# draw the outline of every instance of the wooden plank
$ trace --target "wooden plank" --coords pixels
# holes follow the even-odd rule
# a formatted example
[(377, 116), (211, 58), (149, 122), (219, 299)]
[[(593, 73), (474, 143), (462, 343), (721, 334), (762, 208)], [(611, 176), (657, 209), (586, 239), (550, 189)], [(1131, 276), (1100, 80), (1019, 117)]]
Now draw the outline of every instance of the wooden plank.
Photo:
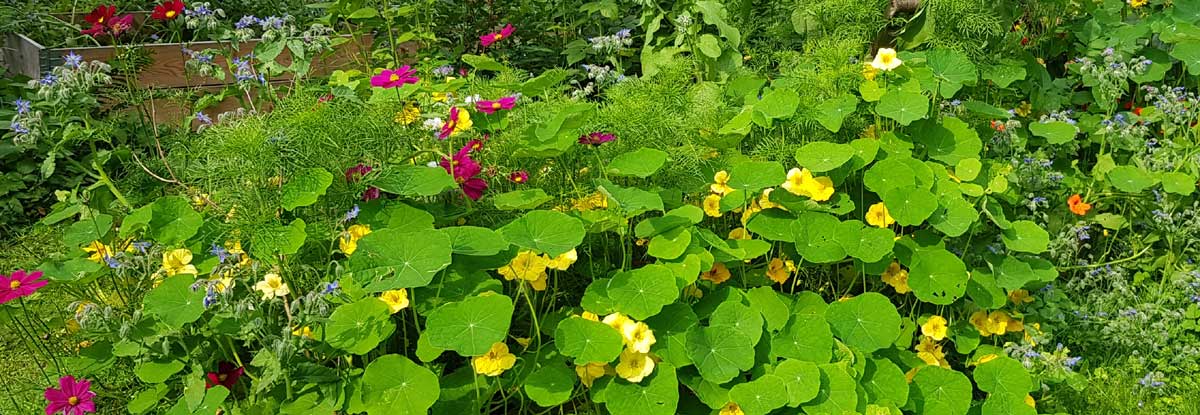
[(3, 54), (4, 64), (10, 74), (17, 75), (23, 75), (27, 77), (37, 79), (42, 75), (41, 60), (45, 49), (35, 41), (21, 34), (10, 33), (6, 36)]

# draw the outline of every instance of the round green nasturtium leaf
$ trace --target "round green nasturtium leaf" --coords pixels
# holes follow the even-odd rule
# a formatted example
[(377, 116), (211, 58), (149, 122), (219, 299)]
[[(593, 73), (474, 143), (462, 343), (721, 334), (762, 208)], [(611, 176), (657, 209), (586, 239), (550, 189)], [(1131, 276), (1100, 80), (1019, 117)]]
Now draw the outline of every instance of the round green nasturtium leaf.
[(382, 200), (364, 204), (358, 217), (360, 223), (369, 225), (374, 229), (391, 228), (404, 229), (414, 232), (434, 229), (434, 216), (426, 211), (395, 200)]
[(866, 367), (861, 382), (868, 395), (868, 401), (876, 403), (889, 402), (896, 406), (903, 406), (908, 401), (909, 387), (903, 371), (892, 361), (885, 359), (868, 359), (866, 363)]
[(606, 212), (613, 214), (619, 214), (626, 218), (631, 218), (649, 211), (664, 211), (662, 198), (660, 194), (635, 187), (623, 187), (603, 179), (598, 179), (596, 182), (598, 191), (605, 195), (609, 202)]
[(855, 380), (841, 364), (833, 363), (818, 365), (820, 373), (820, 388), (816, 397), (810, 401), (801, 405), (805, 413), (812, 414), (834, 414), (855, 413), (858, 400), (858, 386)]
[(827, 263), (840, 261), (846, 257), (846, 252), (838, 241), (838, 229), (841, 223), (837, 218), (826, 213), (816, 212), (804, 212), (791, 225), (796, 249), (806, 261), (817, 263)]
[(627, 382), (622, 379), (615, 379), (610, 382), (604, 392), (606, 409), (613, 415), (675, 415), (679, 402), (679, 385), (676, 375), (676, 368), (666, 362), (657, 364), (652, 374), (636, 384)]
[(976, 269), (971, 273), (971, 277), (968, 283), (966, 292), (973, 302), (982, 308), (992, 310), (1003, 307), (1007, 302), (1007, 297), (1004, 291), (997, 286), (994, 276), (986, 269)]
[(553, 257), (563, 254), (573, 249), (581, 243), (585, 233), (581, 221), (559, 212), (543, 210), (536, 210), (530, 212), (499, 229), (500, 233), (512, 244), (544, 253)]
[(752, 381), (738, 384), (733, 386), (729, 393), (731, 400), (736, 403), (746, 415), (765, 415), (774, 410), (783, 407), (789, 403), (787, 388), (782, 378), (778, 376), (767, 374)]
[(144, 211), (150, 215), (147, 224), (149, 231), (148, 235), (156, 242), (165, 246), (177, 245), (194, 236), (203, 223), (203, 217), (193, 209), (189, 201), (185, 198), (177, 196), (165, 196), (158, 199), (152, 204), (142, 208), (130, 215), (132, 217)]
[(374, 349), (392, 334), (396, 327), (390, 318), (390, 311), (388, 305), (376, 297), (367, 297), (352, 303), (344, 304), (336, 308), (331, 315), (324, 329), (324, 340), (334, 347), (358, 355), (366, 354)]
[(434, 373), (403, 356), (395, 354), (388, 354), (375, 359), (367, 366), (362, 379), (362, 400), (367, 406), (368, 415), (394, 414), (398, 415), (415, 414), (425, 414), (440, 396), (439, 379)]
[(858, 220), (844, 221), (838, 226), (837, 240), (844, 250), (846, 254), (867, 263), (877, 262), (892, 253), (896, 235), (889, 229), (867, 226)]
[(622, 349), (623, 339), (618, 331), (604, 323), (589, 320), (579, 317), (571, 317), (559, 322), (555, 330), (555, 342), (559, 351), (565, 356), (574, 358), (576, 364), (580, 365), (592, 362), (603, 363), (610, 362), (618, 357)]
[(525, 210), (534, 209), (549, 201), (555, 199), (540, 188), (532, 188), (534, 189), (518, 190), (503, 193), (492, 196), (493, 203), (498, 210)]
[(848, 144), (828, 142), (826, 141), (815, 141), (807, 144), (798, 149), (795, 154), (795, 158), (802, 167), (806, 168), (815, 173), (830, 171), (835, 169), (841, 166), (851, 159), (856, 153), (855, 149)]
[(815, 398), (820, 390), (821, 382), (820, 371), (816, 363), (791, 359), (786, 359), (777, 365), (773, 374), (781, 378), (784, 384), (788, 401), (787, 406), (795, 407)]
[(184, 368), (184, 363), (178, 360), (171, 359), (160, 361), (145, 361), (140, 363), (135, 367), (134, 372), (138, 379), (149, 384), (163, 383), (169, 378)]
[(648, 177), (656, 172), (664, 165), (668, 158), (668, 153), (661, 150), (643, 147), (631, 152), (623, 153), (615, 157), (609, 162), (608, 169), (608, 174), (615, 176), (629, 176), (643, 178)]
[(895, 187), (880, 195), (890, 214), (898, 224), (905, 226), (919, 225), (932, 215), (938, 206), (937, 197), (929, 191), (916, 186)]
[(955, 237), (960, 236), (968, 231), (971, 225), (977, 221), (979, 217), (979, 213), (972, 204), (968, 202), (959, 196), (949, 196), (941, 199), (939, 208), (929, 217), (928, 221), (934, 228), (951, 237)]
[(446, 227), (438, 230), (450, 238), (452, 254), (475, 256), (488, 256), (497, 254), (509, 248), (509, 243), (497, 232), (488, 228), (471, 226)]
[(1045, 138), (1049, 144), (1061, 144), (1073, 141), (1078, 131), (1074, 125), (1059, 121), (1054, 121), (1050, 122), (1035, 122), (1029, 125), (1030, 132), (1036, 136)]
[(817, 106), (816, 120), (827, 129), (835, 133), (839, 131), (846, 116), (855, 112), (858, 102), (858, 98), (851, 94), (844, 94), (836, 98), (829, 99)]
[(772, 337), (772, 352), (782, 357), (817, 363), (828, 363), (832, 357), (833, 335), (829, 325), (825, 320), (824, 314), (813, 315), (797, 313), (792, 315), (791, 319), (780, 333)]
[(566, 366), (562, 359), (551, 359), (548, 363), (540, 367), (526, 378), (523, 389), (527, 395), (538, 405), (544, 407), (552, 407), (562, 404), (570, 398), (575, 386), (577, 377), (574, 371)]
[(913, 125), (916, 129), (913, 134), (915, 140), (924, 146), (928, 158), (939, 161), (947, 165), (953, 165), (964, 159), (978, 157), (982, 147), (982, 143), (978, 137), (978, 133), (965, 122), (955, 117), (944, 117), (941, 121), (933, 120), (924, 120)]
[(693, 362), (703, 378), (711, 382), (721, 384), (729, 381), (745, 370), (749, 370), (754, 364), (755, 344), (750, 337), (731, 330), (727, 327), (705, 327), (692, 329), (686, 336), (688, 356)]
[(729, 299), (719, 304), (709, 318), (709, 327), (714, 329), (721, 328), (750, 338), (752, 343), (757, 344), (761, 336), (763, 321), (761, 315), (749, 306), (743, 305), (739, 299)]
[(171, 327), (177, 329), (181, 328), (186, 324), (196, 321), (205, 311), (203, 301), (205, 290), (192, 290), (191, 286), (195, 280), (193, 275), (180, 274), (168, 277), (157, 287), (150, 291), (143, 299), (145, 313), (155, 316), (158, 320)]
[(1029, 282), (1038, 280), (1038, 274), (1034, 272), (1032, 266), (1028, 263), (1012, 256), (1007, 256), (1002, 259), (1000, 264), (995, 267), (995, 285), (1010, 291), (1022, 288)]
[(857, 348), (864, 353), (870, 353), (890, 346), (899, 335), (901, 320), (895, 306), (883, 295), (872, 291), (846, 300), (835, 302), (829, 305), (825, 317), (835, 335), (849, 346)]
[(1002, 239), (1006, 247), (1013, 251), (1030, 253), (1035, 254), (1041, 253), (1047, 250), (1049, 242), (1049, 233), (1034, 222), (1027, 220), (1020, 220), (1011, 222), (1011, 226), (1007, 229), (1003, 230)]
[(940, 95), (944, 98), (949, 99), (964, 85), (974, 86), (978, 78), (976, 67), (966, 55), (953, 49), (943, 48), (934, 48), (926, 53), (927, 66), (932, 72), (932, 78), (937, 83)]
[(793, 242), (794, 236), (791, 231), (791, 224), (795, 219), (794, 215), (780, 209), (767, 209), (752, 216), (746, 225), (746, 229), (750, 232), (763, 238), (770, 241), (785, 242)]
[(477, 356), (485, 354), (494, 343), (504, 341), (511, 322), (514, 305), (509, 297), (497, 294), (486, 293), (457, 302), (447, 304), (430, 313), (426, 322), (426, 331), (421, 335), (429, 337), (429, 343), (435, 347), (455, 351), (464, 356)]
[(1007, 356), (1002, 356), (981, 364), (977, 366), (973, 374), (976, 386), (983, 391), (991, 393), (1006, 394), (1023, 397), (1033, 389), (1034, 385), (1028, 372), (1020, 362)]
[(881, 97), (875, 109), (878, 115), (895, 120), (901, 124), (906, 126), (915, 121), (923, 118), (927, 115), (929, 107), (929, 99), (924, 95), (917, 93), (893, 91), (889, 91)]
[(320, 196), (324, 195), (333, 180), (333, 175), (323, 168), (308, 168), (299, 171), (292, 175), (282, 187), (281, 206), (286, 210), (293, 210), (298, 207), (309, 206), (316, 202)]
[(964, 295), (969, 277), (965, 265), (958, 256), (944, 249), (935, 248), (917, 250), (914, 254), (909, 272), (909, 284), (917, 298), (922, 301), (935, 304), (948, 305)]
[(1117, 166), (1108, 172), (1107, 177), (1114, 187), (1124, 192), (1137, 193), (1142, 191), (1156, 184), (1158, 180), (1143, 169), (1138, 167), (1130, 166)]
[(675, 283), (675, 277), (668, 267), (652, 264), (644, 267), (616, 274), (608, 285), (607, 290), (607, 296), (612, 300), (615, 310), (625, 314), (636, 320), (643, 320), (658, 313), (665, 305), (673, 303), (678, 297), (679, 291)]
[(441, 168), (431, 168), (426, 166), (408, 165), (401, 165), (386, 168), (376, 177), (369, 179), (369, 184), (376, 187), (385, 192), (402, 196), (436, 196), (446, 190), (456, 188), (457, 184), (448, 172)]
[(965, 182), (974, 181), (982, 170), (982, 162), (977, 158), (968, 158), (960, 160), (956, 163), (954, 172), (956, 177)]
[(685, 252), (692, 240), (691, 233), (685, 228), (676, 228), (672, 230), (653, 237), (647, 245), (647, 254), (660, 259), (669, 260), (677, 258)]
[(754, 193), (765, 188), (778, 186), (786, 180), (786, 174), (782, 166), (778, 162), (764, 161), (746, 161), (732, 165), (729, 171), (729, 178), (728, 185), (736, 190), (741, 190), (748, 193)]
[(1037, 415), (1038, 411), (1033, 407), (1029, 406), (1025, 401), (1025, 394), (1020, 395), (1016, 395), (1000, 393), (991, 393), (987, 398), (982, 406), (980, 414), (983, 415)]
[(1160, 175), (1160, 178), (1164, 191), (1175, 194), (1184, 195), (1189, 195), (1196, 191), (1196, 180), (1185, 173), (1179, 172), (1167, 172)]
[(750, 308), (758, 312), (762, 317), (765, 323), (767, 330), (771, 332), (776, 332), (782, 329), (786, 325), (789, 320), (790, 312), (788, 305), (785, 300), (790, 302), (790, 298), (785, 297), (771, 287), (763, 286), (748, 290), (744, 293), (750, 303)]
[(359, 281), (369, 282), (365, 288), (369, 293), (401, 288), (421, 287), (429, 284), (437, 272), (447, 267), (452, 261), (453, 245), (449, 236), (441, 232), (413, 232), (403, 229), (388, 228), (374, 231), (359, 240), (357, 249), (348, 259), (348, 267)]
[(911, 166), (903, 160), (903, 157), (891, 157), (874, 163), (864, 174), (863, 181), (865, 188), (877, 194), (882, 195), (894, 188), (916, 186), (918, 182), (915, 172)]
[(754, 104), (754, 108), (756, 113), (770, 119), (780, 119), (790, 117), (794, 114), (800, 103), (800, 99), (797, 93), (789, 89), (782, 88), (778, 88), (765, 93), (760, 101)]
[(971, 382), (966, 376), (959, 372), (935, 366), (925, 366), (918, 369), (910, 389), (911, 398), (915, 404), (917, 413), (931, 415), (963, 415), (967, 413), (971, 405), (973, 388)]

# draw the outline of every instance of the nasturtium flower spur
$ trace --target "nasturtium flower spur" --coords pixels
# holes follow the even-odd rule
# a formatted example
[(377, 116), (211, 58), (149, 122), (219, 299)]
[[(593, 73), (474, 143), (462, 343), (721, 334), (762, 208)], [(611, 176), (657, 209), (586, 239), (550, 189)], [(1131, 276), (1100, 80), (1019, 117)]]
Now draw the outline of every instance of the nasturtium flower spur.
[(206, 375), (206, 389), (219, 385), (226, 387), (228, 389), (232, 389), (244, 373), (244, 367), (239, 367), (230, 362), (223, 361), (218, 364), (218, 370), (214, 372), (208, 372)]
[(15, 299), (31, 295), (39, 289), (47, 284), (47, 280), (42, 280), (43, 273), (40, 271), (36, 271), (29, 273), (24, 270), (17, 270), (8, 276), (0, 276), (0, 304), (6, 303)]
[(945, 339), (948, 331), (947, 320), (939, 315), (933, 315), (928, 318), (925, 323), (921, 325), (921, 334), (933, 339), (933, 340), (940, 341)]
[(703, 201), (703, 210), (707, 216), (714, 217), (720, 217), (722, 214), (720, 206), (721, 196), (716, 194), (709, 194)]
[(651, 374), (655, 366), (654, 360), (646, 353), (639, 353), (627, 347), (620, 355), (618, 364), (615, 369), (617, 375), (632, 383), (638, 383)]
[(886, 228), (895, 223), (895, 219), (890, 214), (886, 206), (883, 202), (879, 202), (870, 206), (865, 217), (866, 221), (869, 225), (881, 228)]
[(1092, 204), (1083, 201), (1082, 196), (1078, 194), (1074, 194), (1068, 198), (1067, 202), (1070, 211), (1076, 215), (1083, 216), (1087, 214), (1092, 207)]
[(871, 63), (872, 67), (878, 70), (888, 72), (902, 65), (902, 61), (898, 58), (895, 50), (890, 48), (882, 48), (878, 50), (874, 59)]
[(162, 20), (172, 20), (178, 17), (183, 13), (185, 5), (181, 0), (167, 0), (155, 7), (151, 15), (151, 19)]
[(496, 342), (490, 348), (488, 352), (483, 355), (472, 358), (472, 366), (475, 373), (487, 376), (498, 376), (514, 366), (516, 359), (515, 355), (511, 354), (507, 345), (503, 342)]
[(44, 412), (48, 415), (62, 414), (67, 415), (79, 415), (96, 412), (93, 400), (97, 393), (90, 391), (90, 381), (85, 379), (76, 380), (73, 376), (68, 375), (59, 378), (59, 389), (47, 388), (44, 393), (44, 397), (49, 402)]
[(515, 29), (511, 24), (506, 24), (500, 31), (486, 34), (480, 36), (480, 43), (482, 47), (489, 47), (496, 42), (511, 36)]
[(192, 252), (185, 248), (182, 248), (169, 251), (163, 253), (162, 268), (167, 276), (173, 276), (179, 274), (185, 274), (198, 275), (198, 270), (191, 263), (193, 256)]
[(508, 97), (503, 97), (496, 100), (482, 100), (475, 103), (476, 110), (486, 114), (490, 115), (500, 110), (511, 110), (515, 105), (517, 98), (516, 96), (506, 96)]
[(357, 248), (357, 242), (363, 237), (370, 234), (372, 231), (369, 225), (359, 224), (355, 224), (348, 228), (339, 239), (339, 249), (348, 256), (354, 253)]
[(729, 175), (727, 171), (721, 170), (714, 174), (713, 182), (710, 186), (710, 192), (723, 196), (733, 191), (733, 189), (728, 185)]
[(905, 294), (911, 292), (911, 289), (908, 284), (908, 271), (903, 269), (898, 262), (893, 261), (884, 272), (881, 277), (882, 281), (892, 287), (899, 294)]
[(834, 192), (833, 184), (831, 178), (823, 176), (819, 177), (814, 177), (811, 171), (806, 168), (802, 169), (798, 168), (791, 168), (787, 174), (787, 179), (781, 186), (786, 190), (795, 195), (808, 197), (814, 201), (820, 202), (829, 200)]
[(391, 314), (394, 314), (409, 306), (409, 299), (407, 290), (402, 288), (403, 289), (385, 291), (379, 295), (379, 299), (388, 305)]
[(287, 284), (283, 282), (281, 276), (273, 271), (264, 275), (263, 280), (256, 283), (254, 289), (263, 293), (262, 300), (266, 301), (278, 297), (284, 297), (290, 294), (290, 290)]
[(718, 284), (722, 283), (730, 278), (731, 274), (727, 267), (722, 262), (714, 262), (713, 267), (708, 271), (701, 273), (700, 279), (709, 281)]
[(416, 75), (416, 70), (407, 65), (394, 69), (384, 69), (380, 73), (370, 78), (370, 83), (373, 87), (390, 88), (394, 88), (402, 86), (406, 84), (415, 84), (420, 80)]

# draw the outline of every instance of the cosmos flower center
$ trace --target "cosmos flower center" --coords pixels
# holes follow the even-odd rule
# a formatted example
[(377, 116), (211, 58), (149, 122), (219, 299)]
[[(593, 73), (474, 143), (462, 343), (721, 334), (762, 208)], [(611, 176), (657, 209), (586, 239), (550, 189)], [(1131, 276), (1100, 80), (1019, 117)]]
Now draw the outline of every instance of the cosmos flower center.
[(218, 377), (219, 380), (223, 382), (227, 380), (228, 376), (227, 374), (219, 374)]
[(398, 81), (400, 80), (400, 76), (397, 74), (394, 73), (390, 75), (389, 80), (393, 82)]
[(17, 280), (14, 280), (10, 282), (10, 289), (12, 289), (14, 290), (20, 287), (21, 286), (21, 282)]
[(67, 400), (69, 404), (70, 405), (74, 406), (79, 404), (80, 400), (79, 398), (75, 396), (71, 396)]
[(104, 23), (105, 17), (102, 16), (98, 18), (97, 22), (100, 23)]
[(499, 102), (495, 102), (492, 104), (492, 108), (495, 109), (500, 109), (502, 108), (502, 104)]
[(165, 13), (165, 15), (166, 17), (171, 18), (175, 17), (177, 13), (173, 10), (170, 10)]
[(494, 40), (499, 40), (503, 39), (504, 35), (499, 33), (498, 33), (494, 35)]

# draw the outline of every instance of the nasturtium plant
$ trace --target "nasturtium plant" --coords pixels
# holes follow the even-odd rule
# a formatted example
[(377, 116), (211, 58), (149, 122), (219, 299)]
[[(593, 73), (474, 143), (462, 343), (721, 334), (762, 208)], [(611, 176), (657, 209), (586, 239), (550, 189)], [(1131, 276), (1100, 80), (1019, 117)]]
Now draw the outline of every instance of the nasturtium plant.
[(325, 194), (333, 179), (333, 175), (323, 168), (311, 168), (302, 170), (291, 176), (282, 187), (281, 206), (287, 210), (293, 210), (299, 207), (312, 205), (321, 196)]
[(436, 231), (426, 232), (410, 232), (403, 229), (387, 228), (371, 232), (358, 241), (359, 246), (350, 257), (347, 266), (360, 281), (368, 282), (367, 290), (375, 292), (398, 288), (417, 287), (429, 284), (437, 272), (447, 267), (451, 262), (453, 243), (448, 235)]
[(830, 304), (825, 316), (834, 335), (850, 346), (866, 352), (870, 352), (889, 347), (900, 333), (900, 317), (894, 305), (885, 297), (877, 293), (866, 293), (859, 296)]
[(395, 330), (395, 326), (390, 322), (388, 306), (385, 302), (373, 297), (367, 297), (352, 303), (341, 305), (333, 311), (323, 333), (325, 341), (334, 347), (354, 354), (363, 355), (374, 349)]
[(430, 345), (440, 348), (457, 352), (464, 356), (476, 356), (485, 354), (494, 343), (503, 341), (511, 323), (514, 306), (512, 301), (508, 296), (488, 292), (457, 302), (446, 304), (434, 310), (429, 314), (423, 336), (428, 336)]

